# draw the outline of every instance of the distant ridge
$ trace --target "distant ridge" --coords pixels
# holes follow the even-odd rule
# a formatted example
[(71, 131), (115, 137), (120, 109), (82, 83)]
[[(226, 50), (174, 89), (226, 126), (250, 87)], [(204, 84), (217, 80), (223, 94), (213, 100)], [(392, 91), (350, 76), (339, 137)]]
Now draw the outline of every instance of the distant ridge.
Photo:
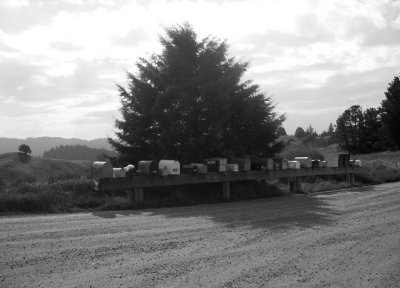
[(29, 145), (32, 151), (32, 155), (37, 156), (43, 156), (44, 152), (61, 145), (84, 145), (91, 148), (100, 149), (113, 150), (112, 146), (108, 143), (107, 138), (99, 138), (91, 140), (86, 140), (75, 138), (49, 137), (37, 137), (33, 138), (31, 137), (24, 139), (10, 138), (0, 137), (0, 154), (13, 152), (17, 152), (19, 145), (24, 144)]

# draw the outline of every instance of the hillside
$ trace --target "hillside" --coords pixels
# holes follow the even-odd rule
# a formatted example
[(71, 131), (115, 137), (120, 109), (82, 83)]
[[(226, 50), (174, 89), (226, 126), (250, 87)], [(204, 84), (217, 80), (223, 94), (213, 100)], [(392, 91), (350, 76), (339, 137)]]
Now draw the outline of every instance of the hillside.
[(100, 149), (113, 150), (110, 144), (108, 143), (107, 138), (100, 138), (92, 140), (84, 140), (75, 138), (69, 139), (58, 137), (42, 137), (21, 139), (0, 137), (0, 154), (12, 152), (17, 152), (19, 145), (24, 144), (29, 145), (32, 151), (32, 155), (37, 156), (42, 156), (44, 152), (49, 150), (57, 146), (66, 145), (84, 145), (91, 148)]
[(106, 156), (111, 157), (117, 157), (117, 154), (115, 152), (104, 149), (91, 148), (84, 145), (62, 145), (44, 152), (43, 155), (44, 158), (58, 159), (71, 160), (78, 160), (101, 161), (105, 161), (107, 160)]
[(89, 176), (90, 174), (91, 161), (73, 161), (61, 160), (47, 159), (31, 156), (29, 160), (25, 159), (23, 153), (8, 153), (4, 154), (0, 154), (0, 180), (4, 183), (13, 183), (21, 181), (45, 181), (52, 178), (67, 178), (85, 176)]

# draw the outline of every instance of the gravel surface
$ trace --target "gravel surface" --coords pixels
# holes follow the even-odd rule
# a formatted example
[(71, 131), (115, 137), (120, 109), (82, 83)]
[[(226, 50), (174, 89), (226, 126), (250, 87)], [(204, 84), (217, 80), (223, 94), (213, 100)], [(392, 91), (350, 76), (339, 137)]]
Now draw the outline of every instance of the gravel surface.
[(310, 195), (297, 195), (249, 201), (174, 208), (128, 211), (26, 216), (0, 217), (0, 287), (261, 287), (400, 287), (400, 182)]

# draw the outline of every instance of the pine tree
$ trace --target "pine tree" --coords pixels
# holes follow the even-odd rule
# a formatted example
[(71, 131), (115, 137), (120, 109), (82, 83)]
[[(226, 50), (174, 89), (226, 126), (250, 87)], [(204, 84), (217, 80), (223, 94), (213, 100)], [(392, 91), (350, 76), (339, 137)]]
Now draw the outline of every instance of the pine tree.
[(386, 99), (383, 100), (381, 104), (383, 113), (382, 116), (382, 120), (390, 135), (396, 145), (400, 148), (400, 80), (398, 76), (395, 76), (392, 82), (390, 82), (386, 92), (385, 93)]
[(200, 41), (190, 25), (166, 28), (166, 36), (160, 39), (163, 49), (160, 55), (153, 54), (148, 60), (141, 58), (136, 65), (138, 71), (136, 74), (128, 73), (129, 87), (118, 86), (121, 98), (121, 106), (122, 119), (115, 122), (117, 139), (108, 139), (124, 161), (134, 162), (143, 159), (158, 159), (162, 158), (177, 159), (184, 161), (198, 161), (211, 156), (236, 155), (259, 155), (268, 153), (268, 145), (276, 139), (278, 130), (285, 118), (276, 114), (271, 100), (259, 91), (259, 86), (249, 81), (240, 81), (249, 64), (228, 57), (228, 46), (226, 42), (211, 38), (206, 38)]

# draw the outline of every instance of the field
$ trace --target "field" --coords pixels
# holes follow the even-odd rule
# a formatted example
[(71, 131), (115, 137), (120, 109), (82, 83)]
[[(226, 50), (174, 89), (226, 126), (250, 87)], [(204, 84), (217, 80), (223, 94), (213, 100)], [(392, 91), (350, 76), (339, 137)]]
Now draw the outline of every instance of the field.
[(41, 215), (35, 216), (0, 217), (0, 286), (5, 287), (333, 287), (397, 287), (400, 282), (400, 196), (400, 182), (306, 195), (296, 195), (255, 200), (184, 207), (121, 211), (98, 211), (90, 213)]

